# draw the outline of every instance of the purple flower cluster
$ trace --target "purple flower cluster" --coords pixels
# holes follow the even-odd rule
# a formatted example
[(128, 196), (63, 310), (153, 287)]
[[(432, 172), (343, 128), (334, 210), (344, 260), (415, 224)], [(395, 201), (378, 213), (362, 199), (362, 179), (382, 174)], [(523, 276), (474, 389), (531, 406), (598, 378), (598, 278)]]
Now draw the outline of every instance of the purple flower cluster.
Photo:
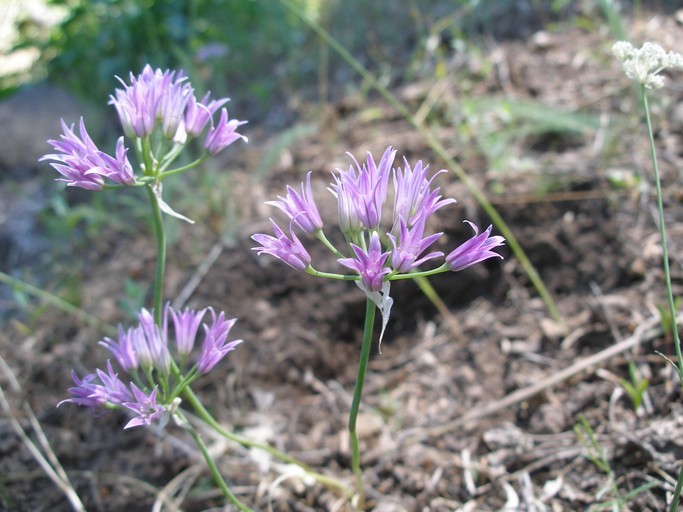
[(63, 133), (60, 140), (50, 140), (48, 141), (58, 153), (45, 155), (41, 160), (54, 160), (58, 162), (50, 164), (64, 177), (57, 180), (65, 182), (70, 186), (74, 186), (90, 190), (101, 190), (107, 178), (121, 185), (134, 185), (136, 181), (134, 173), (127, 156), (127, 150), (124, 146), (123, 137), (118, 138), (115, 156), (113, 157), (99, 150), (88, 134), (82, 118), (79, 124), (80, 138), (73, 132), (73, 126), (69, 127), (62, 121)]
[[(193, 89), (183, 72), (155, 69), (147, 65), (137, 77), (131, 73), (129, 84), (118, 78), (122, 85), (110, 99), (110, 103), (115, 107), (125, 136), (131, 139), (142, 139), (152, 136), (157, 129), (166, 140), (185, 145), (189, 138), (197, 138), (206, 130), (203, 145), (207, 155), (215, 155), (240, 138), (247, 142), (246, 137), (237, 132), (237, 128), (246, 122), (228, 118), (228, 111), (222, 106), (228, 102), (227, 98), (212, 100), (208, 92), (200, 101), (195, 97)], [(57, 153), (47, 155), (40, 160), (53, 160), (57, 162), (50, 165), (64, 177), (59, 179), (68, 185), (93, 190), (102, 190), (106, 178), (119, 185), (135, 185), (136, 181), (122, 137), (118, 140), (115, 155), (111, 156), (99, 150), (88, 134), (81, 118), (80, 125), (80, 138), (62, 121), (63, 133), (60, 140), (48, 140)], [(145, 168), (145, 174), (152, 175), (156, 170)], [(156, 161), (161, 161), (164, 155), (155, 155)], [(218, 120), (214, 120), (214, 114), (220, 109)]]
[[(377, 163), (369, 152), (363, 165), (354, 159), (348, 170), (338, 170), (329, 189), (337, 200), (339, 226), (346, 239), (351, 257), (341, 257), (343, 253), (333, 249), (341, 265), (356, 272), (364, 289), (369, 292), (379, 292), (386, 281), (394, 279), (399, 274), (412, 273), (428, 261), (445, 256), (441, 251), (427, 251), (441, 237), (442, 233), (425, 235), (427, 221), (438, 209), (456, 202), (452, 199), (442, 199), (439, 188), (433, 186), (433, 180), (440, 171), (429, 178), (428, 167), (419, 161), (412, 167), (405, 158), (403, 168), (393, 168), (396, 151), (389, 146)], [(271, 218), (275, 236), (256, 234), (251, 237), (261, 246), (253, 248), (260, 254), (270, 254), (296, 269), (316, 273), (311, 266), (311, 257), (294, 231), (295, 227), (328, 243), (323, 233), (323, 224), (312, 194), (309, 173), (299, 193), (293, 187), (287, 187), (287, 195), (269, 203), (279, 208), (290, 219), (290, 235), (285, 234)], [(448, 254), (440, 267), (426, 272), (433, 273), (450, 270), (459, 271), (489, 258), (502, 256), (492, 250), (504, 244), (504, 237), (491, 235), (491, 225), (481, 235), (475, 225), (467, 221), (476, 233), (472, 238)], [(389, 182), (393, 181), (393, 207), (391, 229), (384, 234), (388, 244), (384, 250), (381, 224), (383, 211), (390, 195)]]
[[(228, 341), (228, 335), (237, 319), (226, 319), (224, 313), (216, 314), (212, 308), (196, 311), (189, 309), (178, 311), (166, 305), (161, 327), (155, 325), (153, 312), (143, 309), (138, 315), (139, 324), (127, 330), (120, 326), (117, 339), (106, 338), (100, 342), (113, 356), (122, 370), (131, 376), (135, 382), (125, 383), (114, 370), (111, 361), (107, 362), (106, 371), (99, 369), (81, 379), (72, 371), (75, 386), (68, 390), (72, 397), (62, 401), (86, 406), (96, 410), (116, 408), (125, 408), (135, 413), (134, 417), (124, 428), (151, 424), (170, 408), (167, 398), (174, 394), (170, 384), (170, 377), (173, 372), (177, 382), (183, 380), (181, 372), (187, 357), (194, 349), (201, 326), (204, 335), (196, 362), (184, 375), (185, 385), (199, 376), (207, 373), (243, 340)], [(169, 324), (173, 325), (175, 348), (169, 347)], [(158, 402), (160, 388), (168, 392)], [(172, 351), (180, 357), (178, 362), (172, 362)], [(148, 382), (144, 385), (139, 375), (146, 375)], [(208, 311), (211, 320), (204, 320)]]

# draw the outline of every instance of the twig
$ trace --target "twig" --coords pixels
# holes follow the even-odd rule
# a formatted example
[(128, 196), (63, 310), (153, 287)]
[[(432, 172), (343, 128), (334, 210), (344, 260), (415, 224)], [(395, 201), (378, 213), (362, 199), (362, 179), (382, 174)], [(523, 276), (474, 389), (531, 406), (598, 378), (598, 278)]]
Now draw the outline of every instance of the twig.
[(494, 401), (475, 408), (458, 418), (445, 424), (426, 428), (417, 428), (404, 431), (399, 438), (406, 439), (415, 436), (419, 438), (426, 436), (439, 436), (451, 431), (461, 428), (474, 421), (501, 411), (530, 398), (545, 390), (553, 387), (579, 373), (587, 370), (604, 362), (617, 355), (637, 346), (641, 341), (653, 339), (662, 333), (659, 318), (651, 317), (639, 326), (633, 335), (597, 353), (583, 359), (535, 384), (515, 391), (499, 400)]
[(152, 508), (152, 512), (161, 512), (164, 503), (173, 511), (179, 512), (181, 509), (177, 506), (173, 497), (176, 493), (185, 495), (187, 491), (182, 489), (189, 483), (194, 482), (204, 469), (198, 464), (194, 464), (177, 475), (166, 484), (157, 494), (156, 499)]
[(222, 241), (219, 241), (214, 245), (188, 281), (182, 289), (176, 296), (172, 304), (174, 309), (178, 310), (184, 306), (216, 261), (224, 249), (226, 244)]
[[(46, 454), (47, 458), (30, 438), (13, 413), (10, 405), (5, 396), (2, 386), (0, 384), (0, 405), (6, 414), (12, 427), (43, 471), (64, 494), (76, 512), (85, 512), (85, 508), (68, 477), (51, 448), (47, 439), (29, 404), (25, 402), (23, 407), (29, 418), (32, 426)], [(18, 393), (21, 389), (15, 375), (4, 359), (0, 355), (0, 365), (7, 376), (13, 391)]]

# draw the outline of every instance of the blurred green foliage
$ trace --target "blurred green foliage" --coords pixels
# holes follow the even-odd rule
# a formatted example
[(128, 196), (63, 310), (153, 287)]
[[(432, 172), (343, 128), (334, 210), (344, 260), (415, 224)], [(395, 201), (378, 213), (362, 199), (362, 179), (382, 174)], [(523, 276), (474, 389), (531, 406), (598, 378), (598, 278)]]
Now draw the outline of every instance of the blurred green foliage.
[[(245, 86), (250, 78), (258, 74), (255, 68), (285, 56), (302, 37), (277, 2), (258, 2), (247, 0), (51, 0), (52, 4), (66, 6), (69, 12), (62, 23), (54, 28), (42, 44), (41, 51), (49, 79), (97, 102), (106, 101), (116, 85), (112, 77), (117, 76), (127, 79), (129, 71), (137, 74), (147, 62), (155, 67), (168, 68), (183, 67), (196, 86), (216, 86), (222, 91), (233, 85)], [(251, 92), (262, 95), (267, 93), (267, 84), (251, 81)], [(266, 58), (255, 59), (256, 54)]]
[[(38, 45), (41, 56), (39, 64), (50, 81), (61, 85), (99, 104), (106, 102), (116, 85), (114, 75), (127, 79), (129, 72), (138, 73), (146, 63), (163, 68), (183, 68), (197, 89), (213, 90), (218, 96), (226, 92), (261, 109), (260, 116), (275, 102), (285, 100), (288, 92), (299, 92), (304, 84), (315, 92), (315, 84), (321, 80), (319, 58), (328, 51), (311, 32), (277, 2), (272, 0), (46, 0), (50, 5), (64, 8), (67, 14), (47, 35), (24, 30), (19, 46)], [(435, 0), (401, 3), (328, 0), (297, 0), (307, 12), (327, 25), (349, 50), (377, 68), (405, 68), (421, 54), (412, 53), (436, 18), (451, 8), (461, 9), (471, 2)], [(331, 80), (341, 83), (355, 79), (353, 72), (338, 64), (333, 55), (325, 70)]]
[[(249, 112), (249, 119), (265, 116), (271, 108), (304, 91), (327, 96), (327, 81), (343, 88), (358, 81), (356, 75), (305, 26), (276, 0), (45, 0), (50, 6), (60, 8), (66, 13), (65, 18), (48, 32), (20, 26), (18, 47), (39, 46), (41, 75), (103, 106), (116, 86), (114, 75), (127, 79), (129, 72), (138, 73), (146, 63), (163, 68), (183, 68), (200, 94), (210, 89), (217, 95), (229, 94), (240, 103), (240, 112)], [(510, 23), (511, 14), (520, 11), (519, 2), (508, 0), (493, 3), (476, 0), (408, 0), (404, 2), (352, 0), (294, 0), (311, 16), (329, 30), (340, 43), (386, 83), (444, 72), (445, 59), (450, 53), (463, 51), (462, 43), (483, 34), (521, 35), (540, 28), (538, 22), (549, 8), (532, 0), (523, 2), (533, 14), (516, 23)], [(552, 19), (563, 18), (569, 8), (561, 7), (550, 13)]]

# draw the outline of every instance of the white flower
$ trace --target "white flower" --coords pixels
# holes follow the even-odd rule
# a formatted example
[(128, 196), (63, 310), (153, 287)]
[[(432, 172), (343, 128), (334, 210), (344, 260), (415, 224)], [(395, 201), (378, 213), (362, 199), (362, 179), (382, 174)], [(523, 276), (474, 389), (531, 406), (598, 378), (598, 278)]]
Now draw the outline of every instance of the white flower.
[(666, 69), (683, 69), (683, 55), (673, 52), (666, 52), (661, 46), (647, 41), (641, 48), (634, 48), (629, 42), (621, 41), (615, 43), (612, 48), (612, 53), (622, 64), (626, 76), (650, 89), (662, 88), (665, 78), (658, 73)]

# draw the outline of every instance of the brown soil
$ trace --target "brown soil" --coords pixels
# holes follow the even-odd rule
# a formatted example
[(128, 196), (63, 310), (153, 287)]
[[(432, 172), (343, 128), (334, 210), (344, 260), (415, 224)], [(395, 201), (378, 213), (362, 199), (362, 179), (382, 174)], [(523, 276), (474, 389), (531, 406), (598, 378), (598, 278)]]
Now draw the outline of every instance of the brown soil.
[[(520, 41), (491, 43), (481, 59), (453, 57), (447, 78), (407, 84), (394, 90), (414, 112), (436, 100), (426, 118), (472, 179), (490, 194), (557, 302), (565, 325), (553, 321), (516, 259), (506, 252), (506, 260), (431, 279), (447, 309), (439, 312), (414, 283), (400, 282), (392, 288), (395, 304), (381, 352), (373, 347), (359, 423), (369, 510), (375, 511), (586, 510), (622, 497), (621, 510), (663, 511), (683, 458), (683, 423), (677, 377), (665, 357), (674, 358), (671, 340), (660, 334), (657, 307), (666, 304), (650, 162), (634, 92), (609, 54), (610, 36), (573, 28)], [(231, 216), (197, 210), (198, 225), (182, 227), (169, 253), (167, 297), (177, 297), (194, 275), (201, 278), (184, 302), (191, 307), (212, 306), (240, 319), (233, 332), (246, 341), (196, 389), (225, 427), (273, 444), (321, 471), (353, 484), (346, 426), (362, 333), (364, 296), (353, 284), (315, 279), (251, 252), (250, 234), (268, 230), (264, 219), (277, 213), (262, 203), (301, 181), (308, 170), (314, 171), (316, 192), (326, 219), (333, 219), (334, 206), (325, 187), (334, 168), (347, 165), (346, 150), (361, 158), (368, 149), (377, 155), (390, 143), (410, 160), (424, 159), (436, 170), (444, 166), (411, 127), (380, 100), (358, 96), (331, 105), (318, 127), (282, 149), (282, 139), (253, 129), (247, 148), (230, 152)], [(126, 418), (119, 413), (96, 418), (76, 406), (55, 407), (70, 385), (69, 368), (81, 374), (103, 364), (107, 355), (94, 343), (103, 334), (49, 308), (31, 330), (15, 321), (0, 336), (1, 352), (22, 386), (21, 394), (11, 392), (5, 375), (2, 384), (18, 419), (28, 428), (21, 399), (32, 405), (51, 444), (89, 510), (150, 510), (160, 489), (184, 470), (192, 489), (177, 506), (185, 510), (205, 510), (223, 503), (185, 432), (171, 426), (160, 436), (153, 430), (122, 431)], [(348, 509), (331, 490), (281, 478), (281, 464), (205, 434), (214, 443), (220, 468), (245, 502), (256, 510), (299, 511)], [(108, 230), (85, 251), (87, 262), (81, 270), (85, 310), (113, 325), (122, 319), (115, 300), (123, 294), (122, 275), (142, 281), (153, 277), (154, 251), (149, 237)], [(580, 110), (598, 122), (594, 129), (574, 134), (561, 130), (527, 133), (523, 124), (498, 134), (509, 137), (501, 170), (494, 169), (480, 150), (484, 134), (462, 132), (475, 124), (459, 101), (463, 98), (533, 100), (562, 111)], [(683, 124), (677, 103), (682, 97), (680, 75), (668, 78), (668, 88), (652, 97), (665, 197), (675, 295), (681, 295), (682, 196)], [(9, 510), (70, 510), (67, 501), (45, 475), (4, 419), (0, 447), (0, 502)], [(469, 235), (465, 217), (484, 227), (489, 223), (463, 184), (449, 174), (439, 181), (446, 196), (457, 198), (459, 204), (440, 211), (434, 229), (445, 231), (444, 248), (456, 246)], [(683, 29), (669, 17), (657, 16), (632, 26), (633, 40), (654, 40), (673, 50), (683, 37)], [(635, 336), (640, 341), (533, 393), (517, 392), (543, 382), (572, 365)], [(613, 474), (608, 475), (589, 459), (590, 448), (573, 431), (582, 416), (591, 427)], [(629, 363), (649, 382), (643, 405), (636, 412), (620, 381), (629, 378)], [(619, 172), (640, 179), (640, 184), (618, 187), (612, 178)], [(205, 274), (196, 272), (212, 249), (220, 252)], [(271, 155), (278, 161), (263, 176), (253, 174)], [(494, 112), (480, 123), (500, 124), (502, 114)], [(490, 73), (480, 69), (484, 60), (494, 63)], [(627, 495), (647, 483), (653, 487)]]

